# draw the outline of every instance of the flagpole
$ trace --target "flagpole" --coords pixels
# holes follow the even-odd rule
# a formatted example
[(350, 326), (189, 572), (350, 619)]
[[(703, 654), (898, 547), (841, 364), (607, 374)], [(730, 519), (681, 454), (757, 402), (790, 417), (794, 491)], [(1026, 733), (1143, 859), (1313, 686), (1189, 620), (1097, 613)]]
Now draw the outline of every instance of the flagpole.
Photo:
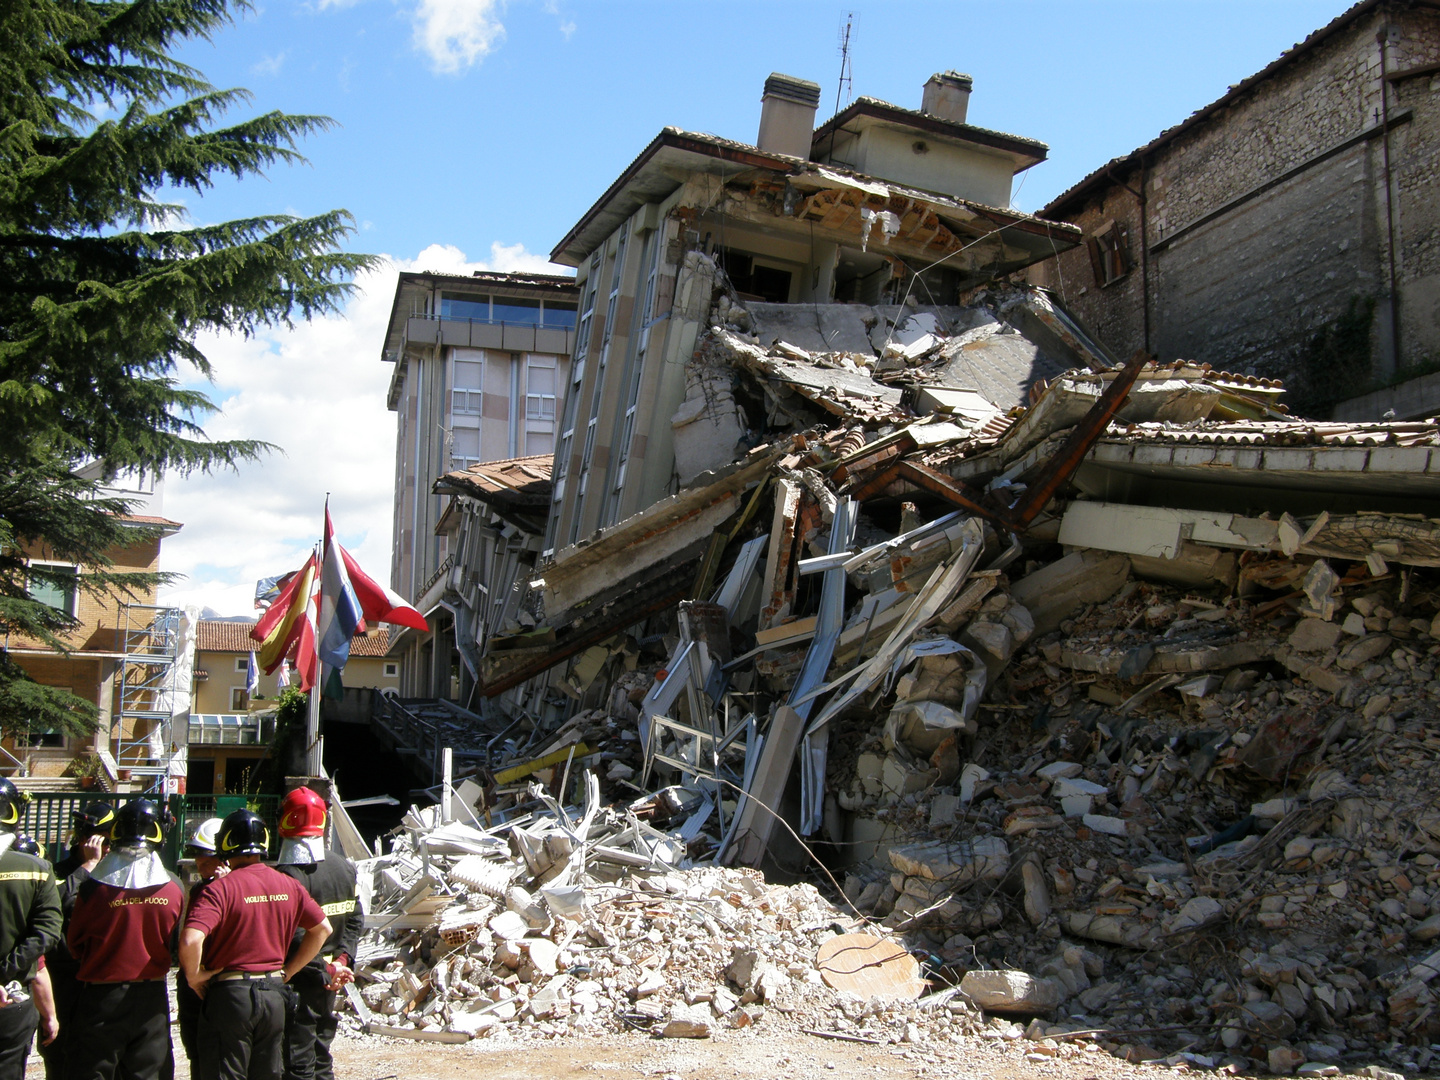
[[(316, 778), (323, 776), (323, 748), (320, 732), (320, 704), (323, 682), (323, 664), (317, 654), (315, 662), (315, 681), (311, 688), (307, 721), (306, 743), (307, 751), (306, 769), (308, 776)], [(317, 566), (323, 583), (323, 561), (325, 554), (325, 530), (322, 523), (322, 535)], [(328, 521), (328, 491), (325, 500), (325, 514)], [(317, 603), (317, 634), (319, 612)]]

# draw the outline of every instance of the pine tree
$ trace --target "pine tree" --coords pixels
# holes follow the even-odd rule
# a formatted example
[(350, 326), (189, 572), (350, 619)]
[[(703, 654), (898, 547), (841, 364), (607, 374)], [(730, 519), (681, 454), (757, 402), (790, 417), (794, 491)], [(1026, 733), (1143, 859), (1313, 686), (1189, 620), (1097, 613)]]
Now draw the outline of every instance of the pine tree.
[[(183, 385), (182, 378), (211, 371), (195, 337), (205, 330), (253, 331), (335, 311), (348, 295), (353, 274), (374, 264), (372, 258), (340, 251), (353, 221), (343, 210), (306, 218), (272, 214), (194, 228), (176, 227), (184, 208), (162, 201), (166, 190), (204, 191), (218, 178), (256, 176), (272, 165), (299, 162), (298, 140), (332, 125), (326, 117), (266, 113), (226, 125), (221, 120), (249, 100), (244, 90), (218, 90), (170, 54), (188, 39), (208, 39), (248, 6), (244, 0), (8, 0), (0, 6), (0, 465), (0, 633), (63, 649), (70, 616), (31, 597), (35, 584), (57, 584), (53, 571), (27, 564), (25, 551), (43, 544), (54, 557), (84, 567), (78, 587), (99, 593), (153, 588), (160, 576), (115, 573), (105, 552), (138, 538), (124, 499), (103, 498), (102, 483), (123, 472), (195, 472), (235, 466), (269, 449), (259, 441), (209, 441), (201, 423), (214, 406), (205, 394)], [(93, 728), (95, 708), (80, 698), (35, 682), (0, 648), (0, 730), (61, 729), (74, 734)]]

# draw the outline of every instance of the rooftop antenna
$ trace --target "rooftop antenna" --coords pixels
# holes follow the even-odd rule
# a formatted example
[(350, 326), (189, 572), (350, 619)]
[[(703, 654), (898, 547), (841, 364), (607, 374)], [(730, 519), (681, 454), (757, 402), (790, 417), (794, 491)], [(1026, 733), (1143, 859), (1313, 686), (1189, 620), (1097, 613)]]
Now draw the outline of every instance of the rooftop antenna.
[(846, 20), (840, 32), (840, 47), (841, 63), (837, 91), (835, 114), (839, 114), (842, 89), (848, 102), (853, 95), (852, 74), (850, 52), (850, 42), (853, 24), (854, 12), (847, 12)]

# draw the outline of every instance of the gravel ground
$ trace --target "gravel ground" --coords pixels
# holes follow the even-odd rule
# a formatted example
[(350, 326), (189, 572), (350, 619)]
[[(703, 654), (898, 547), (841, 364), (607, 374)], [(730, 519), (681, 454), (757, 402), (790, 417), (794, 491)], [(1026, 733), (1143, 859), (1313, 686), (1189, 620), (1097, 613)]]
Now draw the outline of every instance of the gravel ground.
[[(1036, 1043), (970, 1038), (954, 1042), (877, 1046), (758, 1031), (725, 1032), (706, 1040), (661, 1040), (639, 1035), (594, 1037), (572, 1036), (545, 1042), (511, 1039), (502, 1033), (459, 1046), (368, 1037), (341, 1037), (335, 1046), (339, 1080), (433, 1080), (482, 1074), (489, 1080), (553, 1080), (668, 1078), (684, 1080), (814, 1080), (818, 1077), (862, 1074), (877, 1078), (962, 1077), (966, 1080), (1129, 1080), (1142, 1072), (1096, 1049), (1065, 1049), (1058, 1058), (1034, 1054)], [(39, 1057), (32, 1056), (26, 1078), (37, 1080), (45, 1075)], [(192, 1076), (182, 1052), (175, 1075), (181, 1080)]]

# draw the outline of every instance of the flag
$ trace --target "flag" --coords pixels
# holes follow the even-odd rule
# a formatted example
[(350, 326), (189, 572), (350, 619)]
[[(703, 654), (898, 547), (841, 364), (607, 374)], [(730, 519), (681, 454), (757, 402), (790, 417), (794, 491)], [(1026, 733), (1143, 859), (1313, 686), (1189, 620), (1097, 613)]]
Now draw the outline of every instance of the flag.
[[(277, 627), (283, 622), (289, 622), (290, 610), (296, 601), (297, 595), (308, 589), (307, 571), (312, 573), (315, 568), (315, 557), (313, 551), (299, 570), (285, 576), (283, 586), (249, 633), (252, 639), (259, 642), (267, 642)], [(270, 668), (262, 649), (261, 663), (269, 672)], [(289, 649), (281, 651), (282, 656)]]
[[(261, 642), (258, 659), (261, 666), (268, 675), (285, 659), (291, 648), (299, 641), (311, 603), (315, 578), (316, 560), (313, 553), (251, 631), (250, 637)], [(304, 668), (297, 664), (297, 670), (301, 675), (304, 690)]]
[(395, 623), (423, 631), (429, 628), (423, 615), (392, 590), (384, 587), (366, 575), (348, 551), (341, 547), (340, 551), (348, 576), (349, 581), (359, 602), (363, 618), (370, 621)]
[(323, 663), (334, 669), (342, 669), (348, 660), (352, 638), (357, 631), (366, 628), (360, 602), (352, 586), (340, 545), (335, 539), (333, 525), (327, 508), (325, 514), (325, 538), (318, 618), (318, 656)]
[(318, 575), (311, 574), (312, 581), (303, 611), (297, 622), (296, 638), (296, 659), (295, 670), (299, 678), (299, 690), (306, 693), (319, 682), (320, 666), (317, 650), (318, 640), (317, 629), (320, 594), (320, 583)]
[(246, 691), (247, 695), (254, 696), (259, 690), (259, 672), (257, 664), (255, 651), (251, 650), (248, 657), (247, 666), (247, 678)]
[(288, 659), (282, 659), (277, 678), (277, 690), (288, 688), (290, 684), (290, 669)]

